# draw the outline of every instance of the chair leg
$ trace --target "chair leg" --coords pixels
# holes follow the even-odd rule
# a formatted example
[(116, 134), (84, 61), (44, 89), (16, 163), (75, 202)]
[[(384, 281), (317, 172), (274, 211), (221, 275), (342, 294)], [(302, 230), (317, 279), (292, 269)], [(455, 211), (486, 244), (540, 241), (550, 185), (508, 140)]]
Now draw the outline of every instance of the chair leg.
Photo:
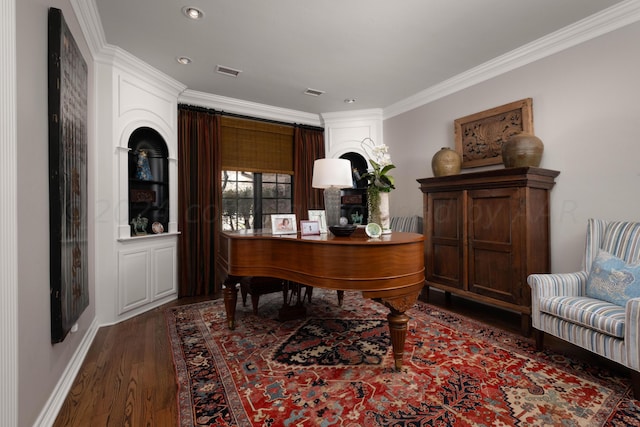
[(337, 293), (338, 301), (338, 305), (341, 307), (343, 303), (344, 295), (344, 291), (340, 290), (338, 290)]
[(543, 350), (544, 332), (540, 330), (534, 328), (533, 332), (535, 340), (535, 346), (537, 351), (541, 351)]
[(245, 286), (241, 286), (241, 293), (243, 305), (243, 307), (246, 306), (248, 292), (247, 291), (244, 287)]
[(425, 285), (421, 291), (420, 298), (423, 301), (428, 303), (429, 301), (429, 286)]
[(256, 295), (252, 294), (251, 296), (251, 300), (252, 304), (253, 314), (257, 315), (258, 313), (258, 309), (259, 295)]
[(632, 388), (633, 398), (637, 400), (640, 400), (640, 372), (633, 370), (631, 370), (631, 378)]

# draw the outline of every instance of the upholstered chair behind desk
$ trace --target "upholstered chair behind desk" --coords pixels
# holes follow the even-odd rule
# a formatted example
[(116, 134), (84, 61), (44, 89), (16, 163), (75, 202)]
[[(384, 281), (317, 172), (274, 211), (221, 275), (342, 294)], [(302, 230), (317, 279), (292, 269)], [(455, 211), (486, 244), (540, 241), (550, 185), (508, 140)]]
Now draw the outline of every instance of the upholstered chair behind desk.
[(635, 399), (640, 398), (640, 222), (608, 221), (589, 219), (588, 224), (583, 270), (575, 273), (551, 274), (533, 274), (527, 278), (532, 290), (532, 323), (538, 348), (542, 349), (544, 333), (548, 333), (627, 367), (630, 371)]
[(251, 295), (251, 300), (254, 315), (258, 313), (259, 297), (264, 294), (276, 292), (283, 292), (283, 300), (286, 301), (286, 292), (283, 280), (277, 278), (257, 276), (248, 276), (240, 278), (239, 280), (243, 306), (246, 306), (247, 295)]

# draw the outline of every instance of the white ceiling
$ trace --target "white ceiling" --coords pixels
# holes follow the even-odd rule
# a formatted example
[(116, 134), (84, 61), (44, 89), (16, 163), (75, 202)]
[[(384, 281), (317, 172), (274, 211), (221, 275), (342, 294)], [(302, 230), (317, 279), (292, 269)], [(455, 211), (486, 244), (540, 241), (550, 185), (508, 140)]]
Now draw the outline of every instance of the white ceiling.
[[(108, 44), (118, 46), (185, 85), (191, 90), (310, 113), (335, 112), (387, 107), (486, 62), (610, 7), (622, 0), (238, 0), (95, 0)], [(181, 14), (184, 6), (198, 7), (206, 14), (201, 21), (193, 21)], [(217, 64), (243, 71), (237, 78), (215, 73)], [(315, 97), (303, 94), (307, 88), (325, 91), (323, 95)], [(185, 55), (194, 61), (188, 65), (181, 65), (175, 59)], [(352, 105), (344, 103), (347, 98), (357, 99)]]

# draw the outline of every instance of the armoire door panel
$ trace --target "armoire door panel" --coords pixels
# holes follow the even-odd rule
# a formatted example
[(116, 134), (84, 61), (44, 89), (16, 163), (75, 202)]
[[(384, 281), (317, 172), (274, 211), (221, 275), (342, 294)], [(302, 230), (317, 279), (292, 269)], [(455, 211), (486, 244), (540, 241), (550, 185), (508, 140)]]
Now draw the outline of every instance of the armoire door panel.
[(519, 300), (520, 294), (520, 285), (516, 272), (519, 271), (519, 267), (514, 268), (514, 264), (511, 252), (507, 251), (499, 251), (475, 249), (473, 253), (472, 267), (470, 285), (470, 290), (481, 295), (487, 296), (516, 304)]
[(464, 268), (463, 264), (464, 234), (462, 219), (464, 208), (462, 200), (463, 193), (458, 191), (435, 193), (426, 200), (426, 210), (431, 213), (426, 219), (425, 228), (425, 235), (426, 281), (433, 280), (453, 287), (462, 288), (464, 284)]
[(512, 223), (517, 217), (516, 213), (519, 207), (516, 197), (517, 189), (507, 189), (505, 190), (486, 190), (469, 192), (469, 206), (468, 210), (469, 238), (475, 241), (497, 242), (511, 244), (512, 240)]
[(433, 280), (455, 287), (461, 288), (463, 285), (461, 278), (461, 264), (460, 249), (459, 245), (455, 245), (433, 244), (433, 261), (431, 268), (427, 268), (427, 280)]
[(518, 302), (520, 295), (520, 290), (515, 288), (521, 269), (519, 262), (520, 222), (520, 200), (518, 187), (501, 189), (476, 190), (469, 192), (468, 213), (469, 239), (469, 287), (471, 291), (507, 302), (514, 303)]

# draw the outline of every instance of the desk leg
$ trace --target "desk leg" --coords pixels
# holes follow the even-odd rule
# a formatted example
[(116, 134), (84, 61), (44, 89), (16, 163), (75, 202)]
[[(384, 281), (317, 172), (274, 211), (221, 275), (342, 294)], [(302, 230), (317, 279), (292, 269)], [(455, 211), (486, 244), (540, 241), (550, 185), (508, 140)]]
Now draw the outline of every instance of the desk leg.
[(237, 284), (231, 284), (225, 283), (223, 290), (223, 294), (226, 313), (228, 324), (229, 329), (233, 330), (235, 327), (235, 313), (237, 301), (238, 292), (238, 288)]
[(375, 299), (390, 309), (389, 315), (387, 316), (392, 344), (395, 364), (395, 369), (399, 372), (402, 368), (402, 363), (407, 330), (407, 326), (409, 318), (404, 312), (408, 310), (414, 305), (419, 295), (419, 291), (415, 293), (394, 298), (381, 298)]
[(391, 308), (391, 313), (387, 316), (392, 344), (395, 364), (395, 370), (401, 371), (403, 358), (405, 341), (407, 332), (407, 326), (409, 317), (402, 312), (398, 312)]

